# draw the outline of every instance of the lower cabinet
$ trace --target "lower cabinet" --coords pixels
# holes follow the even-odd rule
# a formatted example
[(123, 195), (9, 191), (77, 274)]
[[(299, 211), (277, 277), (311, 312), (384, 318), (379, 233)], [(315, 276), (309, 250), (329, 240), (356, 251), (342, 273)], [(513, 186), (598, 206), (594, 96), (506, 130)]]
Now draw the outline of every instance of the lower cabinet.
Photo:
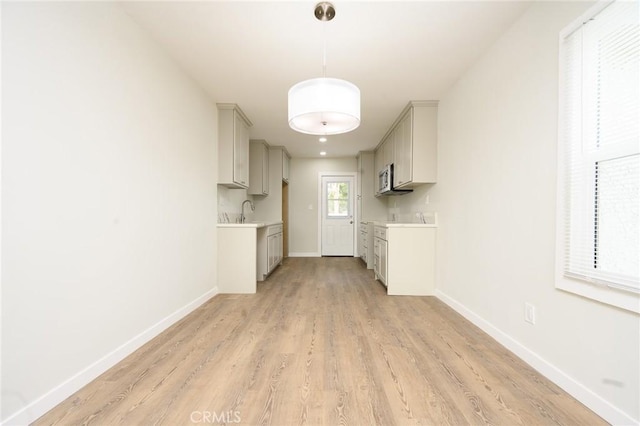
[(382, 282), (387, 287), (387, 259), (388, 255), (387, 246), (387, 231), (385, 227), (376, 226), (374, 229), (374, 270), (375, 278)]
[(374, 226), (374, 268), (375, 278), (387, 287), (387, 295), (433, 295), (435, 291), (435, 267), (436, 227), (397, 225)]
[(363, 260), (366, 265), (367, 269), (373, 269), (374, 265), (374, 251), (373, 224), (370, 222), (361, 222), (359, 229), (359, 238), (358, 249), (359, 257)]
[(282, 260), (282, 244), (283, 232), (278, 232), (268, 236), (267, 239), (267, 246), (268, 272), (271, 272)]
[(264, 281), (269, 274), (282, 262), (283, 256), (283, 224), (276, 224), (258, 229), (257, 248), (257, 281)]
[(217, 224), (218, 239), (217, 244), (217, 269), (218, 291), (223, 294), (247, 294), (256, 293), (256, 254), (257, 232), (259, 228), (250, 225), (244, 226), (231, 223)]

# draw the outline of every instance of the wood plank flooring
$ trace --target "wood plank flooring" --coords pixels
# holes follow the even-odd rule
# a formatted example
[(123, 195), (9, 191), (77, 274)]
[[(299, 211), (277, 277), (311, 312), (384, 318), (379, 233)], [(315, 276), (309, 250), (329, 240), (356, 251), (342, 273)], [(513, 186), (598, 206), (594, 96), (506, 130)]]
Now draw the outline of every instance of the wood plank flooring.
[(437, 299), (432, 297), (389, 296), (358, 258), (289, 258), (265, 282), (259, 283), (256, 295), (218, 295), (36, 421), (35, 425), (118, 425), (186, 425), (191, 424), (308, 425), (599, 425), (605, 422)]

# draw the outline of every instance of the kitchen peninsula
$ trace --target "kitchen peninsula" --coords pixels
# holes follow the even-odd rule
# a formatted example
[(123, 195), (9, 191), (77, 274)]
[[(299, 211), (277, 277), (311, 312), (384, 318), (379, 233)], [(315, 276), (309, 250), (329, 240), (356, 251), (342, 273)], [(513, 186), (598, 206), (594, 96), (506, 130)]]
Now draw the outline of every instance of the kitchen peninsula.
[(256, 281), (263, 281), (282, 261), (282, 221), (274, 222), (224, 223), (217, 223), (218, 233), (218, 280), (220, 293), (242, 293), (249, 294), (256, 293)]
[(374, 236), (373, 240), (374, 248), (374, 259), (373, 263), (375, 278), (387, 287), (387, 295), (400, 295), (423, 296), (434, 295), (435, 289), (435, 259), (437, 224), (434, 220), (434, 223), (408, 223), (386, 222), (373, 222)]

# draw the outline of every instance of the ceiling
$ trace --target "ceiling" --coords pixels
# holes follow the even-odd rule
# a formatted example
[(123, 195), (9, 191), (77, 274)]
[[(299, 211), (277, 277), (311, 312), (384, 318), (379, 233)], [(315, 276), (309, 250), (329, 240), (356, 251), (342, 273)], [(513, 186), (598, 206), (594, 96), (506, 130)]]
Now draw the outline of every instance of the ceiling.
[[(293, 157), (319, 157), (322, 150), (330, 157), (354, 156), (358, 151), (374, 149), (409, 100), (438, 100), (464, 72), (531, 4), (526, 1), (451, 1), (335, 1), (336, 17), (328, 23), (317, 21), (312, 13), (317, 2), (299, 1), (291, 2), (203, 1), (127, 2), (121, 4), (126, 12), (145, 29), (216, 102), (237, 103), (252, 122), (251, 139), (265, 139), (270, 145), (284, 145)], [(328, 142), (319, 144), (317, 136), (300, 134), (290, 129), (287, 122), (287, 92), (296, 82), (322, 76), (323, 45), (326, 39), (326, 76), (349, 80), (361, 89), (361, 126), (353, 132), (328, 137)]]

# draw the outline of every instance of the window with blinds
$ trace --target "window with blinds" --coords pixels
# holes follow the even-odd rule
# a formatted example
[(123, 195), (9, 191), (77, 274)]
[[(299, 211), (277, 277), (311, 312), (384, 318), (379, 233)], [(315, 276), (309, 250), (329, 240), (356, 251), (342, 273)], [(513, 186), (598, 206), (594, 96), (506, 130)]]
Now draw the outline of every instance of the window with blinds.
[[(639, 138), (640, 118), (640, 34), (638, 1), (616, 1), (599, 3), (577, 22), (566, 28), (560, 35), (560, 91), (559, 166), (558, 242), (559, 266), (558, 287), (572, 291), (582, 286), (597, 286), (599, 291), (583, 290), (578, 292), (585, 295), (635, 311), (639, 311), (640, 275), (640, 142)], [(602, 290), (610, 290), (614, 295), (606, 295)]]

